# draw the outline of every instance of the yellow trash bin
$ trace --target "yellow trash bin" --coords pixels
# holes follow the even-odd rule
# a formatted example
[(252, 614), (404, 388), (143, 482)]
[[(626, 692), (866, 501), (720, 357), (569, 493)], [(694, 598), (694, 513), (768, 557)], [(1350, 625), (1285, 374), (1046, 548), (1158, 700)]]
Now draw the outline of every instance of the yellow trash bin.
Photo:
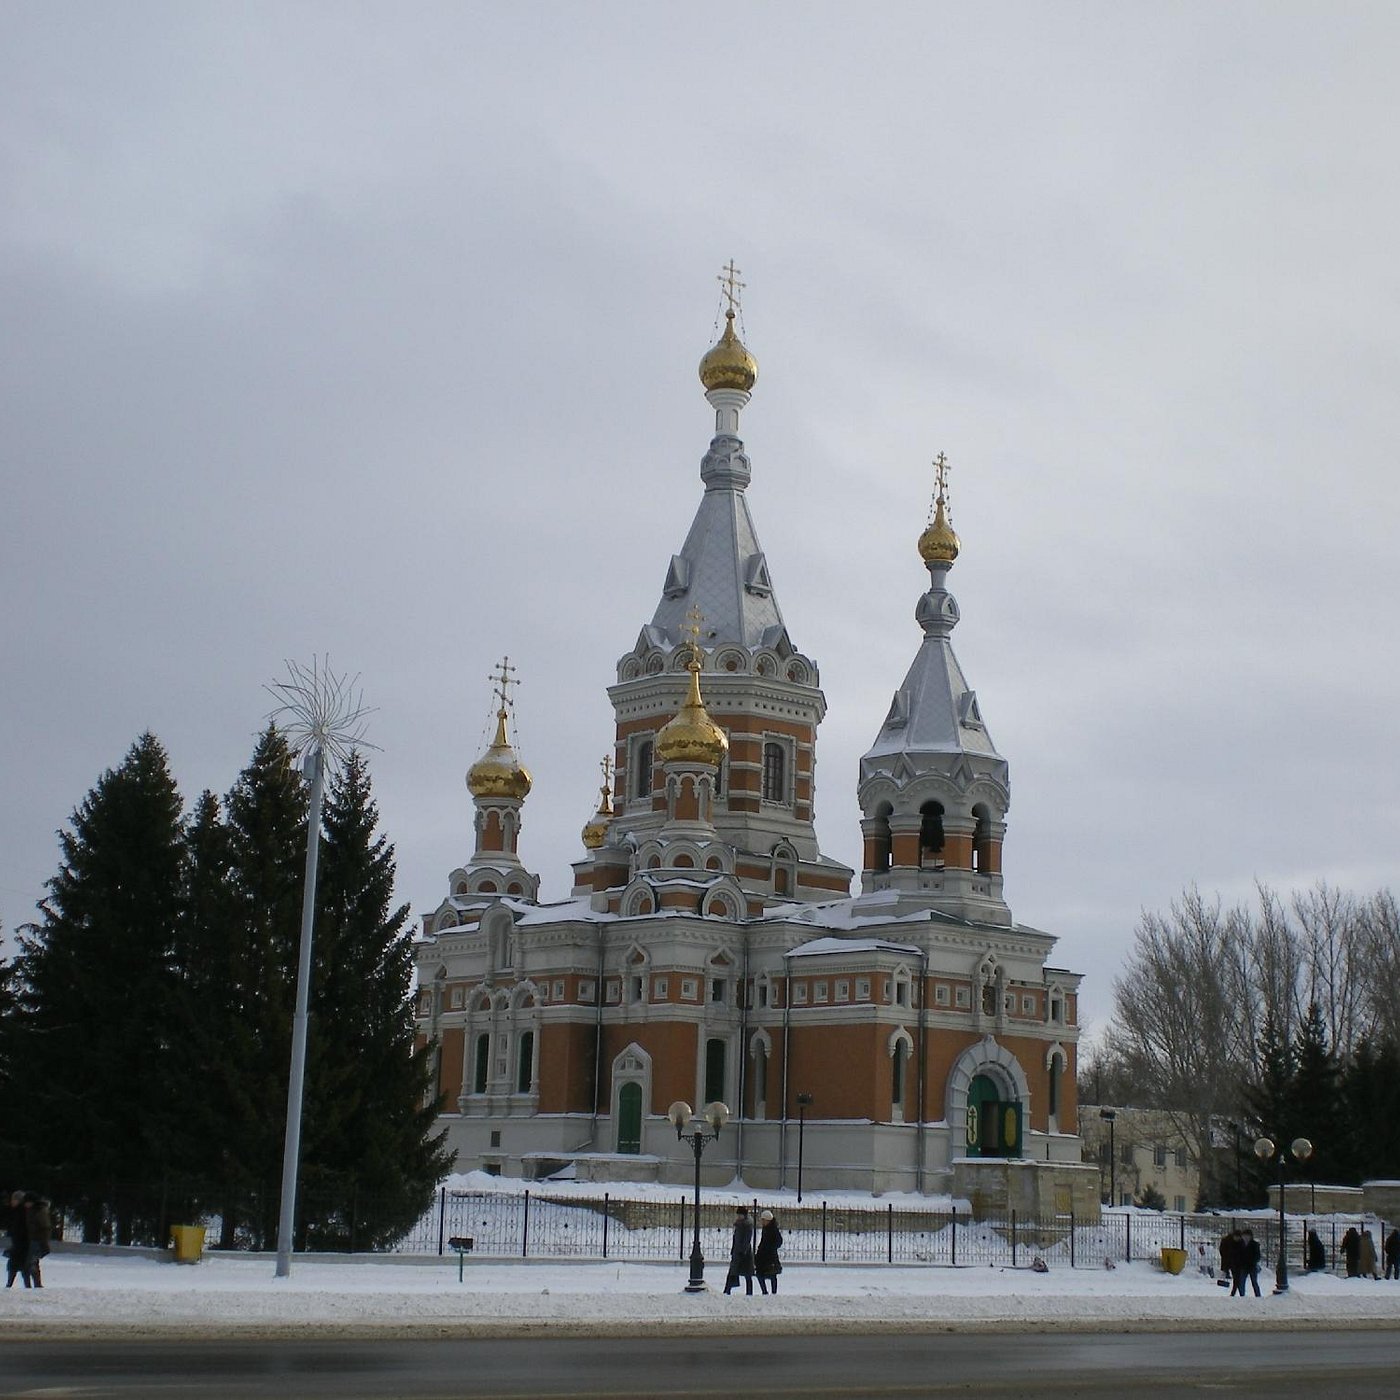
[(1174, 1275), (1183, 1273), (1187, 1260), (1187, 1251), (1179, 1248), (1163, 1247), (1160, 1252), (1162, 1267), (1164, 1271)]
[(199, 1263), (202, 1257), (205, 1233), (205, 1226), (176, 1225), (171, 1227), (175, 1263)]

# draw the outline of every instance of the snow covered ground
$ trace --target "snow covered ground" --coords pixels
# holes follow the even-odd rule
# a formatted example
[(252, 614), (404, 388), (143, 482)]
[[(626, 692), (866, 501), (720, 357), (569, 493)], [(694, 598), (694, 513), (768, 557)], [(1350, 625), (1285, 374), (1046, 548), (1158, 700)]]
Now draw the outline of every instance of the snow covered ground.
[(0, 1298), (0, 1336), (292, 1335), (593, 1333), (689, 1333), (962, 1329), (1213, 1329), (1225, 1327), (1400, 1327), (1400, 1283), (1297, 1275), (1287, 1296), (1271, 1297), (1267, 1275), (1262, 1299), (1236, 1299), (1199, 1273), (1173, 1276), (1144, 1261), (1107, 1270), (911, 1267), (789, 1265), (783, 1272), (779, 1297), (722, 1295), (723, 1265), (708, 1266), (709, 1294), (686, 1295), (684, 1265), (468, 1261), (460, 1285), (455, 1259), (295, 1261), (290, 1279), (275, 1280), (273, 1260), (265, 1256), (209, 1257), (191, 1266), (150, 1258), (63, 1250), (43, 1262), (45, 1288), (26, 1292), (17, 1284)]

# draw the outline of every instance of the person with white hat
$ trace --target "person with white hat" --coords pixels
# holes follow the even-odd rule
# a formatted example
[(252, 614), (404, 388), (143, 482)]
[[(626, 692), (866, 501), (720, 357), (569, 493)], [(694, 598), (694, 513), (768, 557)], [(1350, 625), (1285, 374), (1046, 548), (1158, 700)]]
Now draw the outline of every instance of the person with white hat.
[(778, 1292), (778, 1275), (783, 1268), (778, 1253), (784, 1240), (772, 1211), (765, 1208), (760, 1215), (760, 1236), (755, 1255), (755, 1269), (761, 1292), (765, 1294), (771, 1291), (775, 1296)]

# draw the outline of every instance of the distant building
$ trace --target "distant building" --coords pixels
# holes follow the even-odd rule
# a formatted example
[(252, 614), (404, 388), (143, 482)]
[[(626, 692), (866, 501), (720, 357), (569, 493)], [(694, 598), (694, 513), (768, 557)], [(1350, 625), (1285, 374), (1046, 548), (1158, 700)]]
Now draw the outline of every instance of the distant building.
[[(1160, 1110), (1120, 1106), (1079, 1105), (1078, 1126), (1084, 1149), (1084, 1160), (1098, 1165), (1101, 1200), (1108, 1205), (1141, 1205), (1143, 1193), (1150, 1187), (1164, 1198), (1167, 1211), (1193, 1212), (1202, 1191), (1202, 1170), (1171, 1114)], [(1112, 1127), (1103, 1115), (1108, 1111), (1114, 1115)], [(1110, 1157), (1111, 1146), (1117, 1163)]]
[[(440, 1115), (462, 1168), (540, 1176), (570, 1165), (577, 1176), (688, 1181), (694, 1164), (665, 1116), (671, 1101), (726, 1103), (734, 1118), (702, 1161), (708, 1179), (793, 1186), (801, 1131), (807, 1188), (951, 1191), (1048, 1210), (1095, 1198), (1093, 1173), (1082, 1167), (1075, 1112), (1078, 974), (1051, 966), (1052, 935), (1014, 922), (1001, 890), (1009, 775), (949, 642), (960, 613), (946, 581), (961, 546), (949, 523), (941, 457), (934, 517), (917, 542), (930, 582), (914, 608), (922, 639), (858, 773), (864, 852), (859, 895), (849, 894), (853, 872), (820, 852), (814, 825), (816, 731), (826, 710), (816, 663), (790, 639), (747, 502), (751, 463), (738, 432), (758, 368), (735, 333), (732, 301), (724, 333), (700, 365), (716, 428), (699, 468), (704, 490), (684, 541), (668, 562), (658, 604), (619, 661), (609, 695), (617, 721), (598, 810), (585, 826), (570, 899), (544, 905), (518, 845), (531, 780), (509, 740), (509, 668), (501, 669), (496, 740), (467, 776), (475, 808), (474, 845), (423, 922), (417, 949), (420, 1035), (437, 1048)], [(833, 559), (858, 589), (860, 569)]]

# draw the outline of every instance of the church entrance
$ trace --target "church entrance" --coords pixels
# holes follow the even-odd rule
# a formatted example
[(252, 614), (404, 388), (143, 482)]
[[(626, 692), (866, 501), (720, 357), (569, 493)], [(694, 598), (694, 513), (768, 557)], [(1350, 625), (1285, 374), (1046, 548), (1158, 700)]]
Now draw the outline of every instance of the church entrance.
[(640, 1154), (641, 1147), (642, 1086), (634, 1081), (622, 1085), (619, 1090), (618, 1099), (617, 1154)]
[(1022, 1150), (1022, 1118), (1021, 1105), (1018, 1101), (1002, 1099), (997, 1085), (989, 1075), (979, 1074), (972, 1079), (967, 1095), (966, 1150), (968, 1156), (995, 1157), (1020, 1157)]

